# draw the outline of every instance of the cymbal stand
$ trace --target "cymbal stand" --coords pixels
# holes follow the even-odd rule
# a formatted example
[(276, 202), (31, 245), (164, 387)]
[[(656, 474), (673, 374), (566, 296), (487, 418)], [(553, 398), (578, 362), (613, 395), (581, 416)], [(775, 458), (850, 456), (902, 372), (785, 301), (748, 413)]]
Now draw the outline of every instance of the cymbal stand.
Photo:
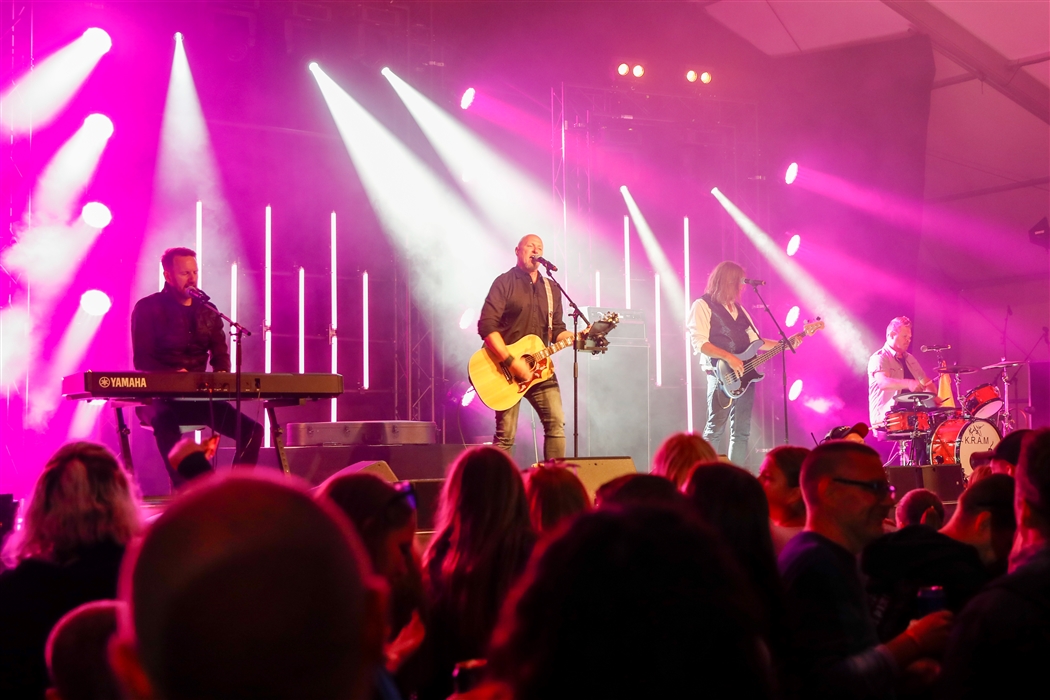
[(1000, 429), (1004, 436), (1007, 432), (1007, 428), (1011, 431), (1017, 428), (1010, 412), (1009, 387), (1016, 379), (1022, 367), (1029, 365), (1030, 358), (1041, 341), (1045, 341), (1050, 346), (1050, 330), (1044, 326), (1042, 333), (1028, 352), (1021, 364), (1014, 373), (1012, 377), (1007, 378), (1006, 373), (1006, 368), (1002, 368), (1002, 378), (1004, 382), (1004, 405), (1005, 419), (1001, 420)]

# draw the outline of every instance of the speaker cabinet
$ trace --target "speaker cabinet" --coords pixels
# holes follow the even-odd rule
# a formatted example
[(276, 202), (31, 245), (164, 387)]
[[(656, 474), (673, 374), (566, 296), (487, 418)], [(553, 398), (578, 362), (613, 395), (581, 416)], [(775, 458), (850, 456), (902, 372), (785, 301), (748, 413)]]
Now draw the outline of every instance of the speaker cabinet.
[(635, 463), (631, 457), (627, 456), (620, 457), (594, 457), (569, 459), (565, 460), (565, 466), (573, 469), (587, 491), (592, 503), (594, 502), (597, 489), (603, 485), (622, 475), (636, 473)]
[(945, 503), (952, 503), (956, 502), (964, 489), (962, 468), (958, 465), (929, 465), (925, 466), (895, 466), (886, 468), (888, 482), (896, 488), (896, 498), (898, 502), (908, 491), (923, 488), (933, 492)]

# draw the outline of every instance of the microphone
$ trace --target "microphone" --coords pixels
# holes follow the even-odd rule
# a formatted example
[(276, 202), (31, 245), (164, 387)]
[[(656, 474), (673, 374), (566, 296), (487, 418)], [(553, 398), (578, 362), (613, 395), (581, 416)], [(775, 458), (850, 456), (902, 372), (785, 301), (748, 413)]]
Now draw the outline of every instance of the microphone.
[(210, 301), (210, 297), (206, 293), (199, 289), (191, 286), (186, 289), (187, 293), (192, 297), (203, 303), (206, 303)]
[(767, 283), (763, 280), (744, 278), (743, 281), (746, 284), (753, 286), (763, 286)]
[(545, 266), (549, 271), (553, 272), (557, 272), (558, 270), (557, 266), (540, 256), (533, 255), (532, 260)]
[(948, 344), (942, 345), (922, 345), (919, 349), (923, 352), (939, 351), (951, 349), (952, 345)]

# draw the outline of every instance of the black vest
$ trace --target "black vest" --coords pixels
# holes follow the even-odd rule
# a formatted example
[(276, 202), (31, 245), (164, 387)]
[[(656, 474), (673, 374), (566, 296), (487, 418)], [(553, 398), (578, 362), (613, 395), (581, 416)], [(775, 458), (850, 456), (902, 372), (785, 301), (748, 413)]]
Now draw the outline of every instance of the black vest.
[(702, 298), (708, 305), (712, 312), (709, 342), (721, 349), (736, 354), (743, 352), (751, 343), (747, 332), (751, 325), (742, 307), (738, 304), (738, 315), (735, 320), (725, 307), (712, 299), (710, 295), (705, 294)]

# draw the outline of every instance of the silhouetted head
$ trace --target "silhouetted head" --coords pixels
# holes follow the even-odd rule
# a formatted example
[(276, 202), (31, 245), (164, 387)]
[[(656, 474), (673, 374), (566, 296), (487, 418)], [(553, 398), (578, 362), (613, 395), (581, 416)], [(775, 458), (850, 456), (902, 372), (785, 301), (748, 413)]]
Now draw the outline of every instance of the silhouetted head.
[(799, 481), (802, 463), (809, 452), (807, 448), (791, 446), (777, 446), (767, 454), (760, 468), (758, 479), (766, 495), (771, 519), (779, 525), (804, 525), (805, 507)]
[(913, 525), (924, 525), (938, 531), (945, 523), (945, 510), (941, 499), (933, 492), (926, 489), (914, 489), (905, 494), (896, 506), (896, 521), (898, 529)]
[(622, 475), (599, 487), (596, 493), (597, 506), (601, 508), (645, 505), (677, 507), (686, 504), (686, 499), (673, 482), (666, 478), (652, 474), (635, 473)]
[(115, 668), (134, 697), (160, 696), (167, 700), (316, 698), (355, 699), (367, 696), (376, 664), (381, 660), (384, 625), (384, 584), (373, 575), (365, 553), (345, 516), (329, 503), (315, 501), (299, 482), (255, 472), (212, 477), (185, 492), (157, 519), (124, 561), (119, 592), (129, 609), (121, 618), (120, 636), (111, 654)]
[(668, 478), (678, 489), (684, 484), (696, 462), (717, 462), (718, 456), (713, 447), (700, 435), (688, 432), (680, 432), (672, 435), (665, 439), (654, 454), (651, 474)]
[(1033, 431), (1024, 441), (1019, 462), (1016, 470), (1015, 511), (1018, 527), (1037, 532), (1045, 540), (1050, 540), (1050, 428)]
[(580, 516), (541, 552), (508, 600), (493, 640), (491, 675), (512, 685), (515, 700), (544, 699), (678, 697), (684, 688), (701, 688), (707, 696), (767, 697), (769, 693), (768, 669), (761, 658), (759, 639), (743, 579), (716, 536), (693, 515), (675, 509), (640, 507), (594, 511)]
[(118, 612), (124, 604), (113, 600), (101, 600), (87, 603), (76, 608), (62, 617), (52, 630), (47, 641), (45, 656), (52, 687), (47, 692), (47, 700), (123, 700), (120, 686), (108, 662), (108, 645), (117, 628)]
[(591, 503), (585, 487), (575, 473), (572, 467), (554, 462), (537, 465), (526, 472), (525, 490), (529, 505), (530, 519), (534, 530), (540, 533), (546, 533), (553, 530), (564, 521), (590, 509)]
[(130, 479), (113, 454), (104, 446), (88, 442), (74, 442), (62, 446), (46, 464), (36, 483), (21, 529), (12, 534), (4, 548), (5, 560), (11, 565), (31, 557), (42, 558), (61, 563), (74, 556), (81, 548), (105, 542), (126, 545), (140, 529), (138, 501), (132, 488)]

